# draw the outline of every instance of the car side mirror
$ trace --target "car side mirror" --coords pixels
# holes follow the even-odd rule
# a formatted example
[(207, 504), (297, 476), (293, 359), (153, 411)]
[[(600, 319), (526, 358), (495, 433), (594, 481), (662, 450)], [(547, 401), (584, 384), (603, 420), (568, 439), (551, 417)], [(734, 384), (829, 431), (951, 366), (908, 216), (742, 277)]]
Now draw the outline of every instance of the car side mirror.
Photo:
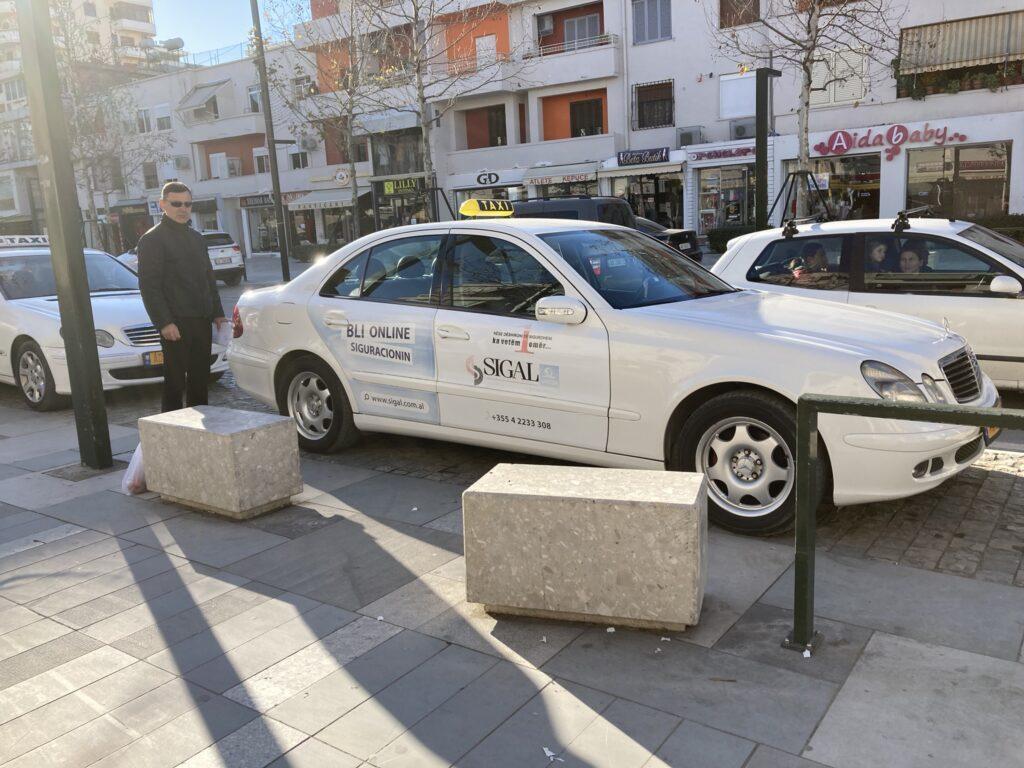
[(537, 320), (569, 325), (577, 325), (583, 323), (587, 315), (586, 305), (580, 300), (573, 297), (563, 296), (550, 296), (539, 299), (536, 304), (535, 315)]
[(1020, 294), (1024, 289), (1021, 282), (1015, 278), (1007, 275), (1001, 275), (994, 277), (989, 287), (989, 291), (992, 293), (1016, 296)]

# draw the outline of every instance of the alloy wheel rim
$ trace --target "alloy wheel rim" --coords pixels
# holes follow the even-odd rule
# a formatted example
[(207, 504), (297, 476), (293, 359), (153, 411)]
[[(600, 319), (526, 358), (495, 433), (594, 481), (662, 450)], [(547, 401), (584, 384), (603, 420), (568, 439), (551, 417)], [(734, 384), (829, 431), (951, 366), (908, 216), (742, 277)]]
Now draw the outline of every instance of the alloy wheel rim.
[(323, 439), (329, 431), (334, 421), (333, 400), (329, 387), (323, 379), (315, 373), (307, 371), (294, 376), (288, 389), (287, 400), (289, 414), (293, 419), (300, 434), (307, 439), (315, 441)]
[(734, 417), (718, 422), (705, 431), (698, 444), (696, 455), (696, 466), (708, 477), (709, 493), (716, 504), (730, 513), (742, 517), (751, 518), (764, 517), (779, 508), (792, 491), (795, 480), (795, 464), (789, 448), (777, 431), (762, 421), (747, 417)]
[(46, 392), (46, 377), (41, 358), (29, 349), (21, 354), (19, 361), (19, 381), (23, 392), (30, 402), (39, 403), (44, 399)]

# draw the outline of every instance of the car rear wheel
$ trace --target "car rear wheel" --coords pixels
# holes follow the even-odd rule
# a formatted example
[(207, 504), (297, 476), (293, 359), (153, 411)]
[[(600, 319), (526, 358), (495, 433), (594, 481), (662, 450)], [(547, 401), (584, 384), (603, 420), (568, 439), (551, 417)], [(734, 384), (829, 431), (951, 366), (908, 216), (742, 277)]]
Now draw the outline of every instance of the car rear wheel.
[(230, 287), (237, 287), (241, 282), (243, 276), (239, 273), (229, 275), (223, 278), (226, 285)]
[(359, 433), (353, 422), (351, 407), (341, 383), (330, 367), (317, 357), (307, 356), (295, 361), (279, 379), (278, 392), (279, 412), (292, 418), (296, 426), (300, 447), (311, 452), (327, 453), (349, 447), (358, 439)]
[(53, 377), (40, 347), (33, 341), (25, 341), (19, 347), (15, 357), (15, 370), (17, 381), (23, 397), (29, 407), (41, 411), (55, 410), (65, 406), (68, 398), (57, 394)]
[[(780, 398), (758, 391), (742, 391), (718, 396), (699, 406), (686, 421), (674, 443), (672, 462), (673, 468), (704, 473), (708, 480), (708, 514), (711, 521), (731, 531), (767, 535), (784, 531), (792, 526), (795, 510), (795, 414), (792, 406)], [(824, 461), (819, 463), (822, 474), (816, 483), (817, 499), (821, 498)]]

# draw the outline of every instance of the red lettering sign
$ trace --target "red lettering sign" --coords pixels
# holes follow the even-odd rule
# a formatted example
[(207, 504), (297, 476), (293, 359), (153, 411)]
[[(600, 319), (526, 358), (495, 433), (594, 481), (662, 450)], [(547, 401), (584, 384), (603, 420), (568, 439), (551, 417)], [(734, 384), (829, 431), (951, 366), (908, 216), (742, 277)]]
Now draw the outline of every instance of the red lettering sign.
[(826, 140), (815, 145), (813, 150), (820, 155), (841, 155), (853, 148), (881, 147), (887, 161), (891, 160), (901, 152), (901, 147), (905, 144), (930, 144), (934, 146), (965, 142), (968, 136), (957, 132), (951, 132), (947, 126), (933, 127), (926, 122), (922, 128), (911, 129), (901, 124), (894, 124), (884, 129), (868, 128), (863, 133), (841, 130), (833, 132)]

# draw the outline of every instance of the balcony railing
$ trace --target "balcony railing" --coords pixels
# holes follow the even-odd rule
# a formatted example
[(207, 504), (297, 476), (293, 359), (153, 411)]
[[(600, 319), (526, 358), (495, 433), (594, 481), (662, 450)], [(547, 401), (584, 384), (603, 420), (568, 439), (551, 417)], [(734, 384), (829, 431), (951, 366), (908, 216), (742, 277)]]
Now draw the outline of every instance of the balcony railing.
[(616, 45), (618, 41), (618, 36), (614, 34), (604, 34), (593, 37), (566, 41), (542, 46), (536, 46), (525, 54), (523, 58), (530, 58), (540, 56), (548, 56), (572, 52), (601, 46)]

